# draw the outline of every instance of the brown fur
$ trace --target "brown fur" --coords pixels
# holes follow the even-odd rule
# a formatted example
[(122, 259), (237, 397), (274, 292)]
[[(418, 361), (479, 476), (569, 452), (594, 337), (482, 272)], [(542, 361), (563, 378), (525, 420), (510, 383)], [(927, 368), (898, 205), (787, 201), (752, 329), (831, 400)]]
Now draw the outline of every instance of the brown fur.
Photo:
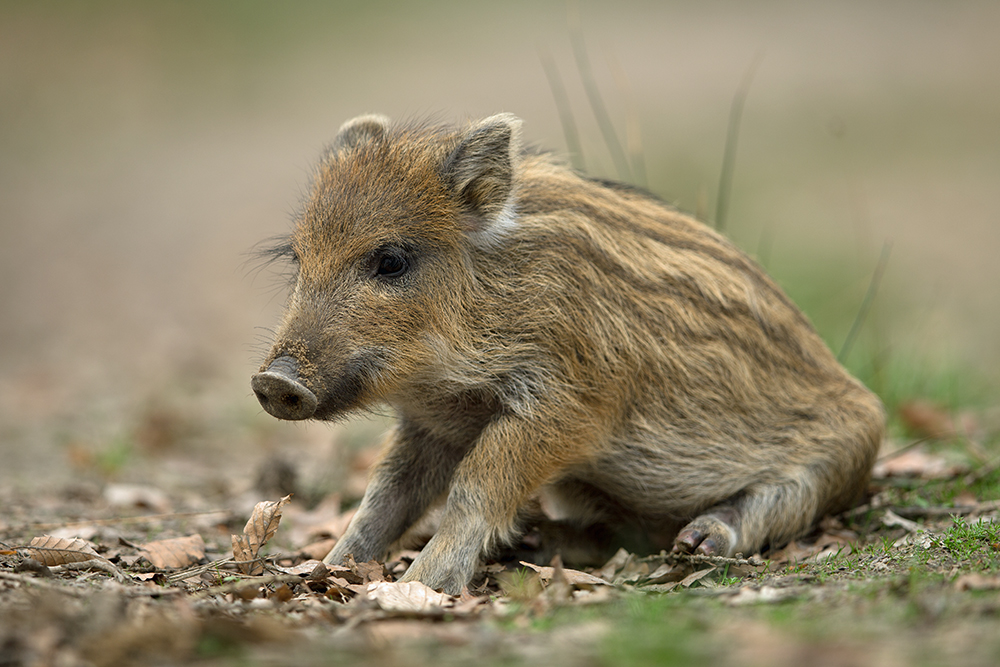
[[(570, 517), (584, 522), (626, 518), (652, 525), (689, 522), (676, 538), (677, 549), (723, 555), (746, 553), (802, 535), (824, 514), (845, 509), (863, 492), (882, 436), (884, 419), (880, 401), (840, 366), (803, 315), (759, 267), (724, 237), (645, 193), (624, 186), (588, 180), (546, 155), (520, 153), (518, 119), (504, 114), (460, 128), (392, 124), (380, 116), (362, 117), (345, 125), (320, 164), (309, 199), (290, 241), (300, 269), (284, 322), (262, 373), (277, 359), (289, 357), (298, 368), (294, 391), (315, 395), (316, 412), (292, 417), (332, 419), (383, 401), (399, 414), (357, 516), (326, 561), (377, 558), (440, 497), (447, 497), (440, 528), (405, 576), (454, 593), (469, 581), (482, 552), (517, 535), (519, 513), (543, 488)], [(398, 277), (378, 274), (395, 268), (406, 265)]]

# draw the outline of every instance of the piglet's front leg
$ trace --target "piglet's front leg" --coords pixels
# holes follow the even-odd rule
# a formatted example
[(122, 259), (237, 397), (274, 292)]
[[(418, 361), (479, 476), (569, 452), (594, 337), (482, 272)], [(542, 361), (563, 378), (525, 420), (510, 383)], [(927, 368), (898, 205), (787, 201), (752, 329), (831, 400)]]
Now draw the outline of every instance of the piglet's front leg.
[(403, 581), (419, 581), (433, 588), (457, 596), (474, 575), (482, 554), (494, 544), (507, 541), (514, 535), (517, 513), (532, 495), (563, 466), (558, 452), (570, 450), (550, 441), (541, 446), (536, 434), (522, 421), (511, 418), (498, 420), (486, 428), (471, 451), (466, 456), (456, 470), (439, 529), (403, 576)]
[(419, 581), (434, 589), (458, 596), (474, 575), (482, 553), (490, 541), (491, 529), (483, 514), (477, 510), (466, 494), (454, 489), (449, 497), (444, 516), (437, 532), (420, 553), (403, 577), (402, 581)]
[(410, 423), (401, 423), (388, 437), (382, 458), (375, 464), (367, 489), (358, 510), (344, 534), (324, 559), (325, 563), (342, 564), (349, 554), (359, 561), (383, 558), (389, 546), (419, 519), (433, 502), (444, 494), (464, 451), (459, 447), (432, 437), (429, 433)]

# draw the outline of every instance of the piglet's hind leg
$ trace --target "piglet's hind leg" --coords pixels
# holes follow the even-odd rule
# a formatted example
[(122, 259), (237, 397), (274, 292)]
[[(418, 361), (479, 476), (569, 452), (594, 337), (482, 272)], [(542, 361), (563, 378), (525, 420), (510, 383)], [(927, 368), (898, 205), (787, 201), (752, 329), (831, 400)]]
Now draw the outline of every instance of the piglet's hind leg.
[(819, 498), (813, 485), (797, 480), (790, 480), (784, 484), (769, 484), (750, 487), (738, 496), (707, 510), (683, 527), (675, 539), (674, 552), (719, 556), (731, 556), (739, 552), (749, 556), (769, 544), (784, 544), (790, 539), (807, 531), (817, 518)]
[(691, 553), (714, 556), (729, 556), (735, 553), (735, 548), (739, 541), (739, 523), (738, 510), (730, 506), (718, 506), (707, 513), (701, 515), (689, 523), (680, 531), (675, 539), (673, 551), (681, 553)]

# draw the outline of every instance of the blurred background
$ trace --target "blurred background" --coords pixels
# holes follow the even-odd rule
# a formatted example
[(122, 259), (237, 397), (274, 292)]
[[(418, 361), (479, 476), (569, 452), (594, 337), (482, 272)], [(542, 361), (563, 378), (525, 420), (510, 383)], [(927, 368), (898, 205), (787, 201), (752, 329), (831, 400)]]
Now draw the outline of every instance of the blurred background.
[[(92, 479), (147, 481), (163, 474), (199, 493), (247, 481), (258, 462), (278, 454), (311, 469), (316, 486), (345, 473), (345, 445), (372, 443), (385, 423), (365, 420), (346, 428), (279, 423), (262, 412), (248, 387), (284, 301), (281, 270), (255, 270), (254, 244), (288, 231), (314, 159), (343, 121), (365, 111), (457, 121), (508, 111), (522, 117), (527, 141), (582, 161), (593, 176), (619, 177), (588, 100), (573, 45), (584, 43), (594, 79), (619, 139), (641, 148), (641, 169), (629, 177), (682, 208), (713, 220), (731, 104), (754, 60), (758, 63), (745, 99), (725, 232), (763, 263), (811, 317), (836, 353), (843, 347), (887, 241), (892, 249), (873, 308), (847, 357), (848, 365), (893, 407), (918, 396), (949, 404), (990, 403), (1000, 369), (1000, 39), (1000, 4), (994, 2), (588, 1), (427, 2), (40, 2), (0, 2), (0, 483), (8, 492)], [(571, 156), (553, 91), (563, 87), (581, 139), (581, 151)]]

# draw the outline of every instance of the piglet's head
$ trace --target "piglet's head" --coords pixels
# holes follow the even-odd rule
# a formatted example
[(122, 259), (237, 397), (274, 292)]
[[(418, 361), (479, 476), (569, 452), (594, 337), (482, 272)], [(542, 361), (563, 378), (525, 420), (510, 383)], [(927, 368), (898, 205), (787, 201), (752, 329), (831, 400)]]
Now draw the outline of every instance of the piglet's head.
[(381, 401), (389, 401), (438, 373), (444, 350), (460, 346), (474, 294), (477, 258), (496, 252), (516, 225), (515, 206), (520, 120), (502, 113), (458, 130), (422, 125), (394, 125), (382, 116), (362, 116), (346, 123), (320, 161), (309, 194), (291, 235), (276, 250), (297, 268), (295, 284), (269, 354), (250, 384), (264, 409), (278, 419), (331, 419)]

